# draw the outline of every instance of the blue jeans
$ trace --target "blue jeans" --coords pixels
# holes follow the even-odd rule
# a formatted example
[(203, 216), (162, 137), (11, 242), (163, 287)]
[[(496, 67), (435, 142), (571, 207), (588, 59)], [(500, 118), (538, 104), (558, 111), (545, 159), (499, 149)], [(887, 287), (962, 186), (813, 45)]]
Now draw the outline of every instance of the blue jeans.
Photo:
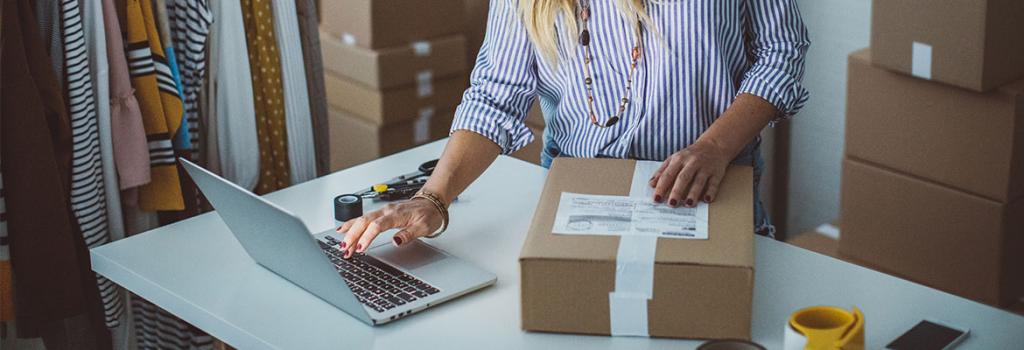
[[(760, 137), (746, 146), (732, 162), (731, 164), (753, 166), (754, 229), (754, 233), (763, 236), (774, 238), (775, 228), (771, 223), (769, 216), (767, 214), (760, 197), (760, 181), (765, 167), (764, 160), (760, 151)], [(541, 165), (546, 168), (549, 168), (553, 159), (562, 155), (557, 145), (547, 137), (548, 133), (545, 133), (543, 149), (541, 153)]]

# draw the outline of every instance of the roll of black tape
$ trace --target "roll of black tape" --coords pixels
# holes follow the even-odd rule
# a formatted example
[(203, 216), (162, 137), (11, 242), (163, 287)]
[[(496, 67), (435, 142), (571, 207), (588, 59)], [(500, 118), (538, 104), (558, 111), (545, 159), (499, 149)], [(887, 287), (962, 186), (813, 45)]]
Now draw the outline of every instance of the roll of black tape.
[(345, 194), (335, 197), (334, 202), (334, 211), (336, 220), (344, 222), (354, 218), (360, 217), (363, 213), (362, 200), (360, 196), (352, 194)]

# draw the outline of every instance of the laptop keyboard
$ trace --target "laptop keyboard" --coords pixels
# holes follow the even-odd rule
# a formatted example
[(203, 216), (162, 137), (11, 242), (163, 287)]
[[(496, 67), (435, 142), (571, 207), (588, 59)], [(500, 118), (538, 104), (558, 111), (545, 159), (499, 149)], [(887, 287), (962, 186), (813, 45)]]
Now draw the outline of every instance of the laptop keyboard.
[(327, 235), (323, 241), (317, 240), (321, 247), (327, 254), (359, 301), (378, 312), (382, 312), (437, 293), (438, 289), (387, 264), (369, 255), (363, 254), (354, 254), (348, 259), (343, 259), (343, 252), (337, 248), (341, 242)]

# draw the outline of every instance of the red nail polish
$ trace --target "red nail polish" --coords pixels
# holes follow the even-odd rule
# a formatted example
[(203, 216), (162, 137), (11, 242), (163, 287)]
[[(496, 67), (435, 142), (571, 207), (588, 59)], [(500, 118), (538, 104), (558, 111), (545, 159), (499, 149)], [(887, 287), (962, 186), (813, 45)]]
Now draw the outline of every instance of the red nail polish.
[(704, 201), (710, 203), (711, 201), (711, 197), (706, 195), (704, 198)]
[(670, 199), (669, 204), (671, 207), (675, 207), (677, 204), (677, 200), (675, 199)]
[(694, 201), (691, 199), (687, 199), (686, 201), (686, 205), (692, 207), (694, 205)]
[(347, 244), (344, 242), (342, 242), (340, 245), (340, 249), (344, 250), (345, 248), (346, 250)]
[(357, 244), (355, 249), (357, 252), (361, 252), (362, 250), (362, 246), (361, 244)]
[(402, 244), (402, 240), (400, 237), (396, 236), (394, 236), (393, 239), (394, 244), (397, 246), (398, 246)]
[(659, 203), (662, 202), (662, 197), (659, 195), (655, 195), (654, 200), (654, 201)]

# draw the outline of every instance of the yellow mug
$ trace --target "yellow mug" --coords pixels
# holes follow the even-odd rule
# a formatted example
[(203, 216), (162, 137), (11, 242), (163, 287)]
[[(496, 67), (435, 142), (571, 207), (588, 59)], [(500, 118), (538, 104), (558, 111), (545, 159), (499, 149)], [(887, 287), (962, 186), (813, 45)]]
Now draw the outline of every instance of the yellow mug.
[(799, 310), (791, 315), (787, 327), (806, 338), (803, 349), (810, 350), (864, 350), (864, 317), (859, 309), (854, 308), (850, 311), (832, 306), (816, 306)]

